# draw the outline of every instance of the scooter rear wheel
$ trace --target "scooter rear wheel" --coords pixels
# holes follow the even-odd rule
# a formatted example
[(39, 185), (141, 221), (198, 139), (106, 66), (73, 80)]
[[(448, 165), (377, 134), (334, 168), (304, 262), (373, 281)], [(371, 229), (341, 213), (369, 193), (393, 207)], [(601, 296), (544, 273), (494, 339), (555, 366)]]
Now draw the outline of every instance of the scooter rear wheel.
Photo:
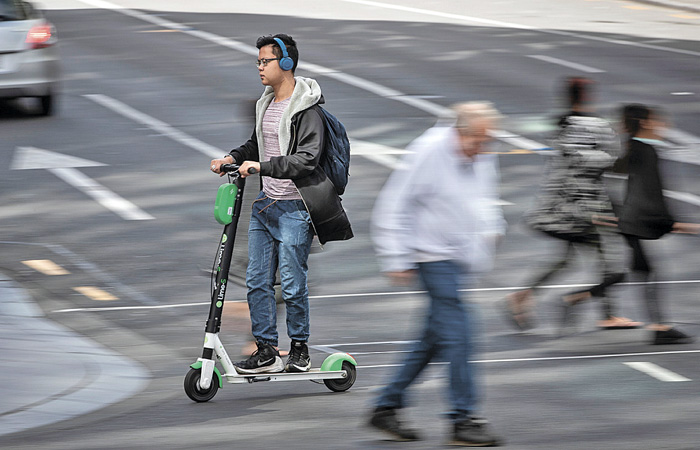
[(188, 397), (195, 402), (206, 402), (213, 398), (217, 392), (219, 387), (218, 380), (215, 375), (208, 389), (203, 389), (198, 385), (201, 377), (201, 369), (190, 369), (184, 379), (184, 389)]
[(342, 370), (345, 370), (347, 374), (347, 378), (335, 379), (329, 379), (323, 380), (325, 385), (332, 391), (337, 392), (343, 392), (348, 390), (353, 385), (356, 380), (356, 367), (351, 363), (347, 361), (343, 361), (342, 366)]

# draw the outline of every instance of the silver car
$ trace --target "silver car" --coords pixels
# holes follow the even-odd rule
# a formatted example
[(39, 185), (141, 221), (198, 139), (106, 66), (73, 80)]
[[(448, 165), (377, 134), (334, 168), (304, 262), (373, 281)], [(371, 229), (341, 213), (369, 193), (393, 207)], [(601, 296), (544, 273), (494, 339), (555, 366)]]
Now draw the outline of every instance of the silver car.
[(39, 99), (40, 112), (45, 116), (53, 113), (59, 78), (59, 59), (57, 51), (57, 40), (55, 27), (37, 10), (29, 2), (20, 0), (0, 0), (0, 99), (10, 99), (22, 97), (35, 97)]

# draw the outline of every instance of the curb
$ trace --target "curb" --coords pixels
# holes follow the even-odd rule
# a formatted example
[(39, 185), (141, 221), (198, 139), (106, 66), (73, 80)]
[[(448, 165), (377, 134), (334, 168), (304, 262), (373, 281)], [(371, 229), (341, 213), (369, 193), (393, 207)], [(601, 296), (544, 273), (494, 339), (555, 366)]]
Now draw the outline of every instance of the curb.
[(4, 343), (0, 348), (0, 356), (5, 363), (0, 372), (9, 381), (0, 387), (0, 437), (52, 424), (86, 415), (134, 396), (146, 388), (151, 378), (150, 372), (142, 365), (48, 318), (23, 288), (0, 272), (0, 323), (2, 327), (0, 334)]

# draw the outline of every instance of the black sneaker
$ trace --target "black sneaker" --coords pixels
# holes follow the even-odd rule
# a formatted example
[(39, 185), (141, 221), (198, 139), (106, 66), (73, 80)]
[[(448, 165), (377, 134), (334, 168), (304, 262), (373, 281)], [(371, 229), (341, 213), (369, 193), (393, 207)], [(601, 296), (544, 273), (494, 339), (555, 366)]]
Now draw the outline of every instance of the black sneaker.
[(454, 431), (453, 440), (448, 444), (455, 446), (478, 447), (493, 447), (501, 445), (501, 440), (489, 431), (486, 419), (472, 417), (461, 421), (454, 423)]
[(308, 372), (311, 366), (311, 363), (307, 343), (293, 340), (291, 346), (288, 359), (284, 368), (286, 372)]
[(369, 422), (369, 425), (390, 435), (395, 441), (412, 441), (419, 440), (420, 438), (416, 430), (411, 428), (405, 427), (400, 421), (397, 416), (396, 409), (392, 408), (376, 408), (373, 412)]
[(667, 330), (658, 330), (654, 332), (654, 337), (651, 345), (685, 344), (694, 342), (694, 338), (688, 335), (675, 328), (671, 328)]
[(284, 367), (278, 351), (274, 346), (259, 342), (255, 342), (258, 348), (248, 359), (234, 363), (237, 373), (248, 374), (267, 373), (282, 372)]

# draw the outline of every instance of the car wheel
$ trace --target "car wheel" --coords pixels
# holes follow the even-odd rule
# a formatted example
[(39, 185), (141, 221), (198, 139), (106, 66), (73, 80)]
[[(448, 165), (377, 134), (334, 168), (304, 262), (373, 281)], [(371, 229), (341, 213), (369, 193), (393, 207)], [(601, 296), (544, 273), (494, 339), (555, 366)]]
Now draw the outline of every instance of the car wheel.
[(41, 115), (45, 116), (49, 116), (53, 114), (55, 106), (54, 105), (55, 101), (54, 100), (54, 96), (51, 94), (47, 94), (49, 95), (39, 97), (40, 107), (40, 111)]

